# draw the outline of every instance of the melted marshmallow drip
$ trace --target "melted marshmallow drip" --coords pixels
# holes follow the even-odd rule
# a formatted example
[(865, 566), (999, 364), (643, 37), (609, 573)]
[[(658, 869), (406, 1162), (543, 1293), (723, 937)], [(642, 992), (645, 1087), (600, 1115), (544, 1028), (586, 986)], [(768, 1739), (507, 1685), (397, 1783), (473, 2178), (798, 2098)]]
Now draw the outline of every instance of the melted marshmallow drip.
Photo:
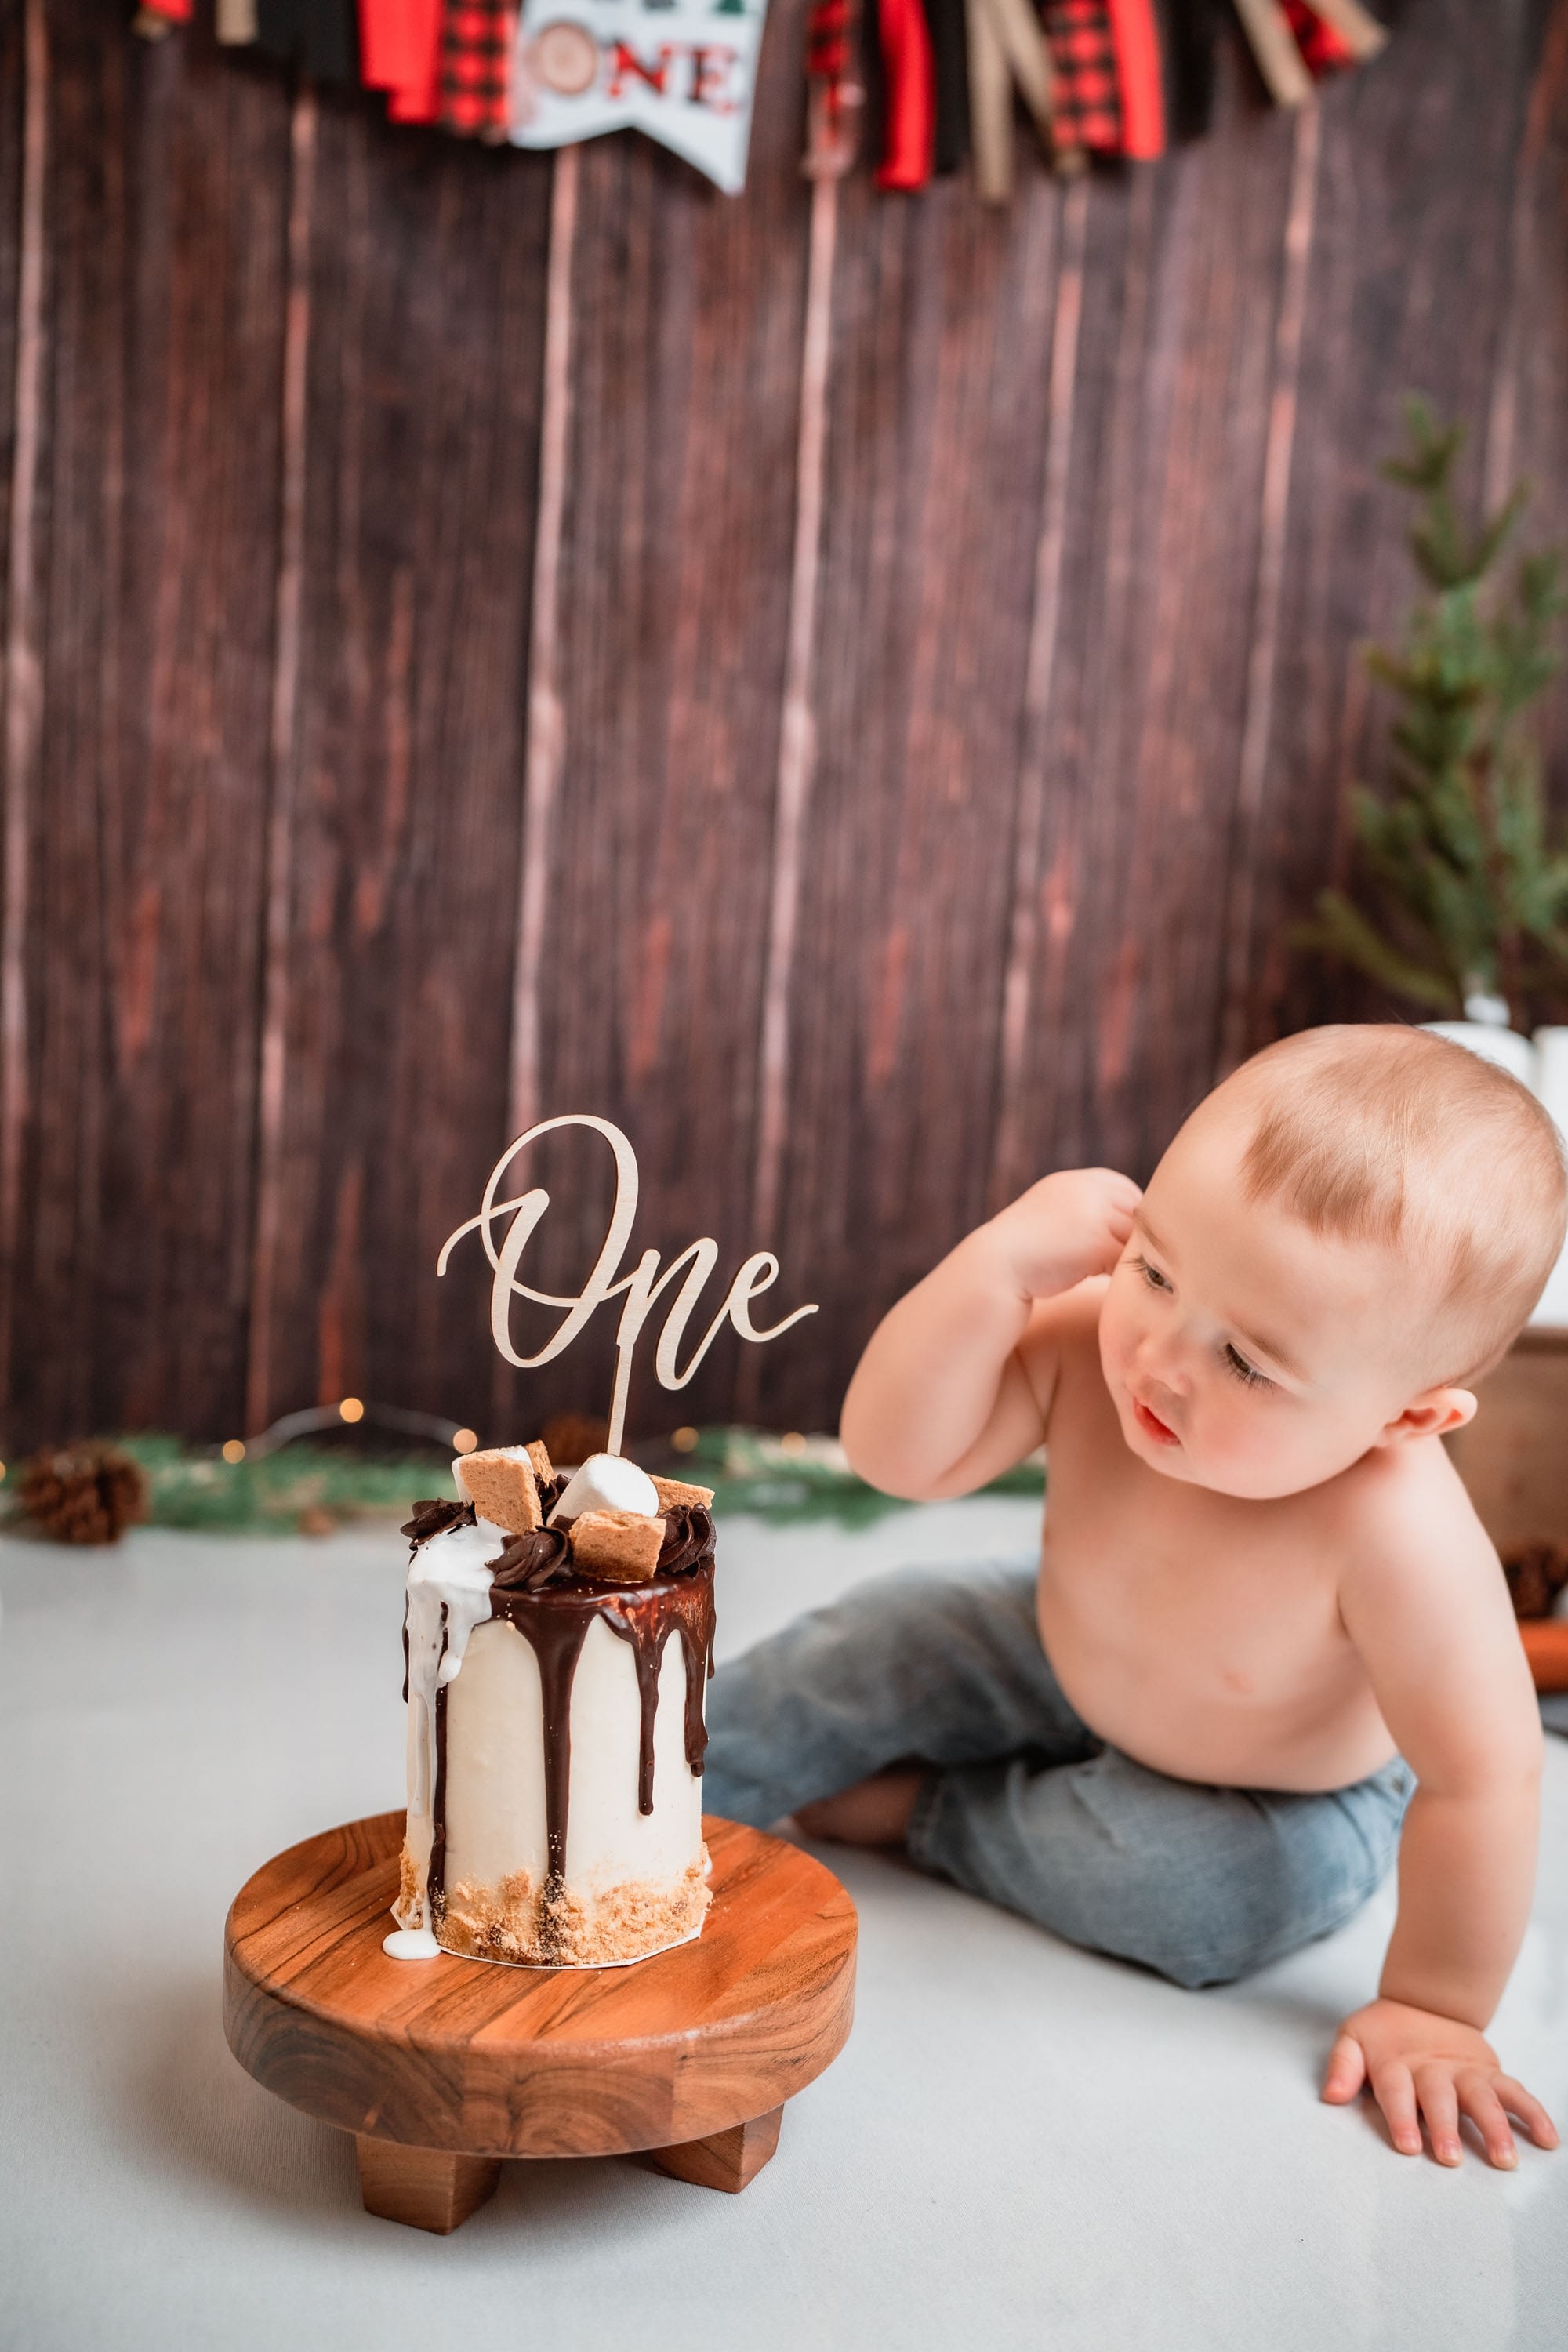
[(427, 1928), (395, 1930), (384, 1937), (382, 1948), (384, 1952), (395, 1961), (421, 1961), (439, 1957), (441, 1949), (433, 1934)]
[[(408, 1569), (405, 1615), (408, 1646), (408, 1800), (410, 1848), (425, 1850), (426, 1882), (416, 1921), (402, 1920), (404, 1927), (428, 1929), (428, 1869), (436, 1771), (436, 1695), (458, 1675), (471, 1633), (491, 1616), (490, 1565), (498, 1549), (495, 1531), (486, 1526), (456, 1528), (420, 1545)], [(415, 1830), (416, 1816), (424, 1833)]]

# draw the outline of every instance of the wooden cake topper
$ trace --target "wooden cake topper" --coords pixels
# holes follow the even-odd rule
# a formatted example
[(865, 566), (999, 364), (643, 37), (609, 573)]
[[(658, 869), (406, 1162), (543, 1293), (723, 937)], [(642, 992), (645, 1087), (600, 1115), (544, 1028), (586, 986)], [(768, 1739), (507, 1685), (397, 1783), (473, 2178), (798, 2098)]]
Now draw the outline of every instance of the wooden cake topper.
[[(616, 1363), (606, 1451), (620, 1453), (633, 1359), (641, 1331), (654, 1307), (684, 1267), (688, 1270), (668, 1308), (655, 1353), (655, 1372), (665, 1390), (677, 1391), (689, 1384), (726, 1321), (742, 1339), (761, 1343), (775, 1338), (818, 1308), (805, 1304), (769, 1328), (758, 1329), (751, 1323), (751, 1302), (775, 1283), (780, 1270), (776, 1256), (765, 1250), (750, 1255), (736, 1272), (721, 1307), (681, 1368), (679, 1359), (689, 1320), (718, 1262), (718, 1244), (710, 1236), (689, 1243), (662, 1270), (659, 1252), (647, 1248), (629, 1273), (619, 1273), (636, 1214), (638, 1193), (638, 1165), (630, 1141), (615, 1124), (591, 1114), (568, 1114), (540, 1121), (510, 1144), (490, 1171), (479, 1213), (449, 1234), (437, 1259), (437, 1274), (444, 1275), (454, 1244), (477, 1230), (494, 1274), (491, 1293), (491, 1330), (497, 1348), (508, 1362), (522, 1370), (542, 1367), (563, 1352), (603, 1303), (625, 1294), (616, 1339)], [(520, 1151), (548, 1132), (583, 1127), (604, 1136), (616, 1157), (616, 1184), (614, 1208), (598, 1257), (583, 1290), (572, 1297), (544, 1293), (520, 1280), (517, 1271), (524, 1250), (549, 1206), (550, 1193), (540, 1187), (503, 1202), (496, 1199), (504, 1173)], [(519, 1354), (511, 1341), (512, 1298), (566, 1310), (552, 1339), (532, 1355)], [(493, 1228), (510, 1213), (511, 1221), (499, 1244)]]

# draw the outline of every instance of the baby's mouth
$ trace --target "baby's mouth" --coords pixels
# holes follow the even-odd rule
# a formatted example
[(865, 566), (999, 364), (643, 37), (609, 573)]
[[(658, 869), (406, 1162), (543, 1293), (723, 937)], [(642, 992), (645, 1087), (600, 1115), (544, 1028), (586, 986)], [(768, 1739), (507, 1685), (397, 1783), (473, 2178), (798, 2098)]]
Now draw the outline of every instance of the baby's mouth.
[(1176, 1433), (1140, 1400), (1134, 1397), (1132, 1402), (1134, 1419), (1141, 1432), (1155, 1443), (1165, 1445), (1178, 1445), (1180, 1441)]

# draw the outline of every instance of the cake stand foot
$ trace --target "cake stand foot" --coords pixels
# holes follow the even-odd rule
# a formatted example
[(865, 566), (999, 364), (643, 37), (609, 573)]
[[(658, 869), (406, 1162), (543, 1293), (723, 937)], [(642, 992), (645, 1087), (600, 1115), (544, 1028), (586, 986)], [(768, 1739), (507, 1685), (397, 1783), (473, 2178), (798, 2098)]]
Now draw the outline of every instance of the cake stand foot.
[(686, 2181), (731, 2193), (741, 2192), (773, 2157), (777, 2146), (784, 2110), (782, 2105), (759, 2117), (700, 2139), (647, 2151), (647, 2160), (660, 2171)]
[(455, 2152), (406, 2146), (363, 2134), (354, 2135), (363, 2200), (365, 2210), (374, 2215), (439, 2234), (451, 2233), (494, 2194), (500, 2179), (500, 2160)]

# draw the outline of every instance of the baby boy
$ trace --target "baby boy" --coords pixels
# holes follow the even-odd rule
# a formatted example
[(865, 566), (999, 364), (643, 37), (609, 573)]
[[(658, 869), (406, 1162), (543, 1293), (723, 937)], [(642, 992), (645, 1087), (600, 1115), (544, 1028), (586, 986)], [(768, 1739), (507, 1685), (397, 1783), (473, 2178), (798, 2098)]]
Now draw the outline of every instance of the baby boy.
[(794, 1812), (810, 1834), (904, 1846), (916, 1863), (1086, 1946), (1141, 1962), (1191, 1988), (1236, 1979), (1333, 1929), (1355, 1913), (1399, 1853), (1398, 1912), (1377, 1998), (1344, 2021), (1329, 2059), (1322, 2096), (1342, 2104), (1370, 2084), (1397, 2149), (1458, 2164), (1466, 2115), (1495, 2165), (1515, 2162), (1510, 2113), (1546, 2147), (1557, 2136), (1541, 2104), (1500, 2069), (1484, 2033), (1519, 1949), (1531, 1898), (1542, 1745), (1539, 1714), (1498, 1560), (1439, 1441), (1475, 1412), (1468, 1383), (1496, 1361), (1528, 1316), (1563, 1241), (1566, 1185), (1555, 1129), (1525, 1088), (1464, 1049), (1421, 1031), (1368, 1025), (1308, 1031), (1258, 1055), (1199, 1106), (1143, 1192), (1104, 1169), (1053, 1173), (965, 1240), (882, 1321), (853, 1378), (842, 1420), (849, 1460), (875, 1486), (907, 1497), (951, 1497), (981, 1486), (1047, 1441), (1050, 1492), (1041, 1564), (881, 1579), (792, 1625), (719, 1675), (710, 1700), (709, 1805), (760, 1825)]

